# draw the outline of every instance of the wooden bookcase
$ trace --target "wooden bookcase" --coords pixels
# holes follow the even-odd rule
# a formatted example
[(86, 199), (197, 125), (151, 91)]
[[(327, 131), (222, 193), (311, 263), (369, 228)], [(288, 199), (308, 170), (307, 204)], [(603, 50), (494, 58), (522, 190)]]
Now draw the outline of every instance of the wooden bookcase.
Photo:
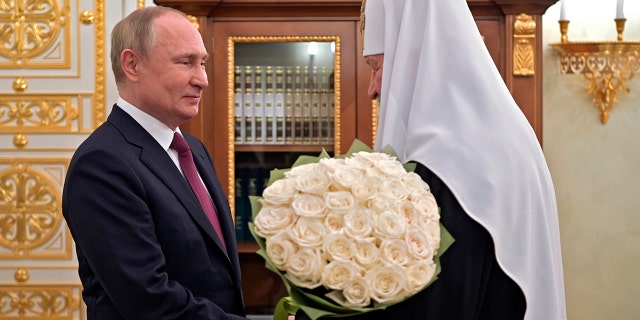
[[(181, 128), (201, 138), (211, 152), (221, 182), (226, 191), (233, 209), (236, 204), (236, 168), (252, 162), (271, 167), (277, 167), (290, 160), (286, 155), (309, 154), (316, 155), (324, 148), (336, 155), (347, 151), (352, 141), (357, 138), (372, 146), (374, 137), (375, 113), (366, 93), (371, 72), (361, 56), (362, 44), (359, 21), (361, 1), (347, 0), (203, 0), (196, 1), (180, 0), (155, 0), (156, 4), (176, 8), (194, 17), (205, 40), (205, 45), (212, 56), (206, 67), (211, 82), (204, 95), (200, 114)], [(240, 60), (236, 51), (239, 43), (312, 42), (327, 41), (336, 43), (334, 66), (334, 89), (336, 110), (334, 114), (334, 139), (330, 145), (306, 144), (236, 144), (234, 137), (234, 70), (236, 60)], [(556, 0), (467, 0), (488, 49), (505, 82), (542, 142), (542, 15)], [(271, 313), (274, 305), (286, 292), (279, 278), (264, 268), (264, 260), (255, 253), (257, 245), (243, 241), (239, 245), (246, 307), (249, 313)], [(257, 64), (270, 63), (259, 59), (264, 50), (256, 50)]]

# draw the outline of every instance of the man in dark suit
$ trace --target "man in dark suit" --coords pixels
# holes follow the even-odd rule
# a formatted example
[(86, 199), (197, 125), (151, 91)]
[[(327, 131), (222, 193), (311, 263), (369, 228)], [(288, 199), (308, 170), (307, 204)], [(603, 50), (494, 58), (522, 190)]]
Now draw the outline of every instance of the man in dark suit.
[[(83, 298), (87, 306), (87, 319), (245, 319), (235, 233), (229, 207), (216, 175), (210, 156), (202, 143), (188, 134), (180, 132), (179, 125), (197, 115), (202, 91), (208, 84), (204, 64), (208, 56), (199, 32), (180, 11), (162, 7), (149, 7), (135, 11), (115, 26), (112, 33), (111, 59), (120, 97), (107, 119), (78, 149), (71, 160), (63, 192), (63, 213), (75, 240), (79, 266), (79, 275), (84, 287)], [(200, 180), (210, 197), (206, 197), (213, 205), (222, 234), (217, 233), (212, 222), (216, 217), (208, 218), (186, 179), (187, 174), (171, 141), (176, 133), (184, 136), (191, 150)]]

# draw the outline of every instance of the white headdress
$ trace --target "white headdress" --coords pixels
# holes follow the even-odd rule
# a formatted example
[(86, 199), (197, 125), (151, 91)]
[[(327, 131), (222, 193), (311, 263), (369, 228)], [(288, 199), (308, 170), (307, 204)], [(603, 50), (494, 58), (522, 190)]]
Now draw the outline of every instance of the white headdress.
[(449, 187), (467, 213), (490, 232), (495, 244), (497, 260), (503, 269), (523, 290), (527, 304), (526, 319), (566, 319), (565, 296), (556, 201), (552, 183), (545, 159), (535, 134), (527, 120), (513, 99), (488, 52), (465, 0), (365, 0), (364, 55), (384, 53), (383, 75), (376, 149), (390, 144), (403, 161), (416, 161), (428, 167)]

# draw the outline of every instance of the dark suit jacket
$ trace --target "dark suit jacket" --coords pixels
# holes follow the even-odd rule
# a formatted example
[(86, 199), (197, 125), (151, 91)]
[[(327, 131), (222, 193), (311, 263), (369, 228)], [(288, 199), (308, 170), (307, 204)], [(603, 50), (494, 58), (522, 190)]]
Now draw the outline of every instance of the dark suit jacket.
[(216, 175), (210, 156), (202, 143), (188, 134), (184, 134), (192, 150), (197, 168), (212, 197), (217, 210), (227, 246), (225, 250), (185, 179), (165, 151), (150, 134), (118, 106), (114, 106), (107, 120), (78, 148), (71, 161), (63, 190), (63, 213), (75, 240), (79, 266), (79, 275), (84, 287), (83, 298), (87, 306), (88, 319), (244, 319), (240, 272), (234, 228), (229, 207)]

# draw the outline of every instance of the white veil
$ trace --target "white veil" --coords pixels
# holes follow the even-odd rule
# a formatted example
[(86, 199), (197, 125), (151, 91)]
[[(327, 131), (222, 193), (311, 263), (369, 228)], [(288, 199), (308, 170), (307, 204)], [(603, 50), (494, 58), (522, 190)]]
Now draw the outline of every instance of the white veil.
[(489, 231), (495, 243), (497, 260), (503, 269), (523, 290), (527, 305), (525, 319), (566, 319), (565, 296), (556, 201), (553, 186), (543, 153), (533, 130), (509, 92), (486, 48), (465, 0), (365, 0), (364, 55), (384, 53), (383, 73), (376, 150), (390, 144), (403, 162), (412, 160), (423, 164), (444, 181), (454, 194), (466, 212)]

